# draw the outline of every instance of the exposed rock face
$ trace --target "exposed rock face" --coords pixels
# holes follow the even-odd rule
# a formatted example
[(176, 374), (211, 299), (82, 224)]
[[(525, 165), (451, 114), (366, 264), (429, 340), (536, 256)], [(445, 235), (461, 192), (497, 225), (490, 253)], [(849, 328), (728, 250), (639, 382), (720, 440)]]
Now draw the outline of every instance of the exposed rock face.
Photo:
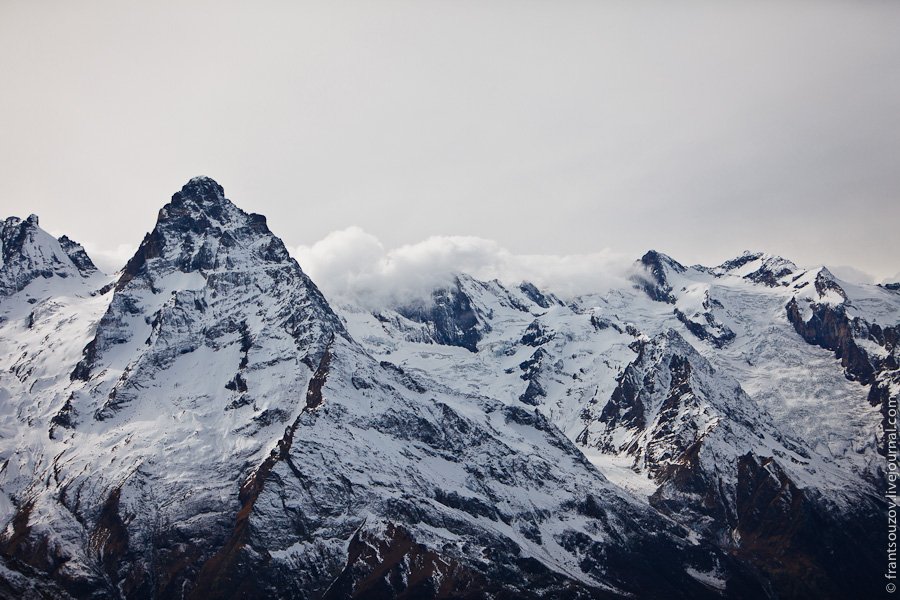
[(857, 342), (857, 338), (870, 339), (868, 325), (857, 318), (849, 318), (843, 305), (818, 304), (811, 307), (812, 313), (808, 320), (803, 317), (796, 298), (792, 298), (786, 306), (788, 318), (802, 337), (808, 342), (833, 351), (847, 372), (847, 376), (864, 384), (871, 383), (876, 371), (868, 354), (861, 349)]
[(35, 215), (30, 215), (25, 221), (15, 217), (9, 217), (0, 224), (0, 296), (11, 295), (26, 288), (30, 283), (37, 279), (64, 278), (89, 276), (97, 271), (81, 247), (67, 238), (57, 240), (39, 228), (39, 218)]
[(836, 506), (816, 489), (808, 487), (790, 476), (777, 460), (757, 457), (748, 453), (739, 460), (735, 523), (732, 535), (738, 542), (735, 552), (770, 574), (773, 589), (782, 597), (801, 597), (811, 593), (827, 597), (879, 597), (884, 594), (878, 579), (878, 564), (883, 558), (884, 536), (877, 532), (884, 522), (885, 505), (879, 497), (855, 498), (851, 506)]
[(720, 302), (711, 298), (707, 292), (700, 310), (697, 310), (689, 316), (676, 307), (673, 311), (677, 319), (684, 324), (688, 331), (700, 339), (708, 342), (716, 348), (721, 348), (736, 338), (736, 334), (728, 327), (718, 320), (713, 311), (717, 308), (723, 308)]
[(832, 351), (839, 358), (848, 378), (872, 386), (869, 398), (873, 405), (883, 405), (887, 397), (900, 391), (891, 392), (893, 387), (891, 383), (900, 380), (900, 317), (894, 325), (880, 325), (861, 316), (851, 314), (857, 310), (847, 293), (825, 268), (816, 273), (814, 281), (815, 297), (793, 297), (785, 307), (788, 319), (807, 342)]
[(519, 396), (519, 400), (524, 403), (534, 406), (539, 406), (547, 395), (545, 388), (541, 383), (542, 375), (547, 371), (548, 367), (549, 355), (544, 349), (538, 348), (529, 359), (520, 364), (519, 368), (522, 372), (521, 378), (528, 383), (524, 392)]
[(749, 436), (768, 435), (778, 441), (785, 453), (794, 452), (795, 444), (782, 440), (766, 414), (757, 408), (735, 380), (716, 372), (709, 363), (675, 331), (670, 330), (650, 341), (639, 344), (637, 357), (623, 372), (610, 399), (601, 412), (597, 422), (589, 424), (587, 438), (592, 443), (617, 452), (626, 452), (635, 458), (635, 463), (647, 468), (653, 476), (659, 476), (684, 461), (685, 453), (710, 439), (726, 433), (722, 445), (735, 444), (735, 452), (742, 443), (733, 429), (737, 427), (754, 430)]
[(796, 266), (788, 261), (776, 258), (770, 259), (763, 262), (759, 269), (744, 276), (750, 280), (758, 283), (762, 283), (770, 287), (774, 287), (786, 284), (782, 280), (796, 271)]
[[(791, 596), (813, 590), (828, 595), (849, 594), (864, 588), (877, 595), (877, 555), (871, 549), (879, 547), (881, 537), (876, 526), (885, 504), (873, 493), (855, 489), (852, 478), (846, 479), (835, 465), (822, 464), (801, 442), (785, 438), (772, 423), (770, 416), (758, 410), (737, 382), (718, 372), (674, 331), (640, 347), (639, 355), (620, 377), (619, 383), (596, 423), (589, 424), (581, 439), (608, 452), (633, 457), (635, 466), (648, 473), (660, 485), (650, 498), (651, 504), (680, 522), (721, 542), (724, 548), (741, 556), (766, 573), (779, 596)], [(828, 540), (828, 551), (821, 551), (819, 527), (835, 532)], [(803, 571), (813, 579), (802, 588), (795, 582)]]
[(430, 338), (435, 343), (462, 347), (476, 353), (478, 344), (485, 329), (490, 329), (483, 315), (479, 315), (473, 307), (470, 298), (463, 289), (459, 277), (455, 277), (452, 286), (435, 290), (429, 303), (421, 302), (399, 307), (397, 312), (408, 319), (426, 325)]
[(546, 293), (540, 290), (533, 284), (529, 282), (523, 282), (517, 287), (522, 293), (536, 304), (542, 308), (547, 309), (554, 305), (563, 305), (562, 301), (558, 298), (551, 294)]
[(670, 257), (651, 249), (641, 258), (639, 264), (645, 272), (634, 276), (635, 283), (646, 292), (649, 297), (654, 300), (671, 304), (675, 304), (675, 298), (672, 293), (673, 289), (668, 277), (669, 272), (681, 273), (685, 271), (685, 267)]
[(725, 261), (713, 271), (719, 274), (736, 271), (743, 268), (749, 264), (764, 258), (764, 254), (761, 252), (755, 252), (745, 251), (741, 256)]
[(82, 246), (76, 242), (72, 240), (67, 236), (63, 235), (57, 239), (61, 247), (82, 275), (90, 275), (99, 271)]
[(686, 295), (687, 285), (692, 285), (690, 274), (702, 275), (711, 274), (717, 276), (752, 265), (759, 260), (762, 255), (746, 254), (715, 269), (710, 269), (701, 266), (685, 267), (670, 257), (651, 250), (642, 257), (639, 263), (645, 272), (640, 272), (632, 278), (638, 288), (644, 291), (650, 299), (657, 302), (676, 305), (671, 312), (685, 327), (690, 333), (718, 348), (722, 348), (735, 338), (735, 333), (718, 319), (715, 313), (724, 307), (719, 301), (711, 297), (708, 289), (704, 292), (701, 306), (686, 304), (682, 301)]
[(779, 256), (770, 255), (760, 252), (746, 252), (739, 257), (730, 260), (711, 270), (715, 275), (720, 276), (728, 274), (737, 274), (750, 281), (772, 287), (786, 286), (790, 277), (799, 271), (798, 267), (792, 262)]
[[(882, 416), (881, 427), (878, 434), (880, 452), (886, 456), (888, 451), (885, 432), (892, 428), (888, 420), (888, 410), (900, 401), (900, 316), (893, 316), (892, 324), (881, 325), (865, 314), (861, 314), (847, 292), (827, 269), (820, 269), (813, 281), (814, 294), (793, 296), (785, 308), (788, 319), (802, 338), (809, 343), (833, 351), (835, 357), (839, 358), (847, 378), (869, 386), (867, 398), (870, 404), (880, 409)], [(807, 292), (810, 286), (804, 286)]]

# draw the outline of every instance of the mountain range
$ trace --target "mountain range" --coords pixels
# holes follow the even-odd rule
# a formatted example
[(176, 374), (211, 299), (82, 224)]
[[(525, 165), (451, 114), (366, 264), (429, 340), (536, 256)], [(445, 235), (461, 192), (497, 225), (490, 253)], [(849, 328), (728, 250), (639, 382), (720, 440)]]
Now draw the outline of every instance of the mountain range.
[(11, 598), (743, 598), (873, 598), (885, 595), (893, 415), (900, 397), (900, 284), (868, 285), (845, 282), (824, 268), (806, 269), (778, 256), (751, 251), (715, 267), (688, 266), (653, 250), (634, 262), (627, 286), (568, 298), (526, 282), (482, 281), (460, 272), (428, 295), (373, 309), (346, 297), (326, 298), (262, 217), (244, 212), (209, 178), (198, 176), (173, 195), (127, 265), (112, 277), (101, 272), (78, 242), (46, 233), (35, 216), (0, 223), (0, 596)]

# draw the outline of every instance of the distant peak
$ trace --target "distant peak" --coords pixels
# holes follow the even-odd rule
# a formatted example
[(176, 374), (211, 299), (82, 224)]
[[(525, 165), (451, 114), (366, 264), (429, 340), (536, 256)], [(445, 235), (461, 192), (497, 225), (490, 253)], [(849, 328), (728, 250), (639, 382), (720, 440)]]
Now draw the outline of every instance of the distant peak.
[(714, 268), (714, 272), (722, 273), (736, 270), (741, 268), (750, 263), (764, 258), (765, 254), (762, 252), (746, 250), (743, 253), (736, 257), (725, 261), (718, 266)]
[(189, 180), (172, 198), (173, 202), (183, 201), (189, 199), (199, 202), (215, 202), (224, 200), (224, 188), (213, 179), (205, 176), (197, 176)]
[(771, 287), (775, 287), (788, 284), (783, 279), (797, 271), (797, 266), (792, 262), (780, 256), (762, 252), (744, 251), (740, 256), (724, 262), (710, 271), (715, 275), (720, 276), (728, 274), (741, 276), (745, 279)]
[(840, 297), (840, 302), (846, 303), (848, 299), (846, 292), (841, 286), (838, 280), (828, 268), (823, 266), (816, 272), (816, 276), (814, 282), (815, 288), (818, 294), (821, 299), (827, 299), (832, 291)]
[[(3, 225), (8, 228), (17, 227), (24, 223), (21, 218), (14, 216), (10, 216), (3, 221)], [(39, 227), (39, 217), (35, 214), (31, 214), (24, 222), (25, 224), (30, 225), (34, 227)]]
[(741, 259), (745, 259), (754, 260), (764, 258), (768, 255), (761, 251), (744, 250), (738, 258), (734, 260)]
[(674, 270), (677, 272), (683, 272), (686, 270), (683, 265), (671, 257), (663, 253), (651, 249), (642, 256), (640, 260), (641, 263), (652, 270), (655, 269), (660, 269), (665, 266)]
[(97, 267), (90, 258), (82, 245), (76, 242), (67, 236), (63, 235), (57, 239), (61, 247), (73, 263), (83, 275), (88, 275), (98, 271)]
[(58, 240), (40, 228), (38, 216), (32, 213), (24, 220), (17, 217), (9, 217), (0, 222), (0, 297), (19, 292), (36, 279), (47, 279), (53, 277), (64, 279), (77, 275), (87, 276), (98, 271), (81, 246), (76, 244), (64, 236)]

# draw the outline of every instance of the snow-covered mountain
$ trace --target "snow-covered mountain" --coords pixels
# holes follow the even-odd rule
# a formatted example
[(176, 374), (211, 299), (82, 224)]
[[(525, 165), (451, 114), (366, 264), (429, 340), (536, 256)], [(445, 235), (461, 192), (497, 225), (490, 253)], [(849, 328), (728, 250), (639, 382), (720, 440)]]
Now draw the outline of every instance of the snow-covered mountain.
[(527, 282), (514, 286), (460, 275), (433, 294), (372, 312), (342, 298), (326, 299), (259, 215), (244, 213), (209, 178), (194, 178), (173, 196), (124, 270), (110, 278), (98, 271), (78, 243), (42, 232), (35, 217), (3, 222), (0, 279), (0, 596), (128, 598), (343, 598), (874, 597), (880, 593), (885, 519), (884, 408), (900, 393), (897, 349), (900, 293), (886, 287), (851, 285), (822, 270), (805, 270), (779, 257), (749, 253), (715, 268), (686, 267), (653, 251), (635, 263), (631, 285), (598, 295), (562, 299)]
[(634, 263), (632, 286), (562, 302), (546, 292), (524, 294), (522, 289), (459, 275), (449, 291), (436, 291), (432, 304), (438, 310), (447, 294), (459, 297), (459, 324), (479, 333), (475, 349), (427, 335), (434, 324), (404, 320), (404, 307), (371, 315), (349, 303), (338, 307), (352, 335), (376, 355), (392, 360), (412, 374), (426, 373), (449, 388), (468, 394), (480, 390), (509, 403), (535, 407), (566, 434), (609, 480), (724, 550), (766, 572), (772, 596), (819, 595), (844, 597), (864, 588), (871, 594), (885, 593), (875, 586), (885, 545), (885, 467), (882, 417), (890, 397), (897, 401), (897, 325), (900, 321), (900, 294), (891, 289), (842, 283), (824, 269), (805, 270), (780, 257), (750, 252), (715, 268), (687, 267), (653, 250)]

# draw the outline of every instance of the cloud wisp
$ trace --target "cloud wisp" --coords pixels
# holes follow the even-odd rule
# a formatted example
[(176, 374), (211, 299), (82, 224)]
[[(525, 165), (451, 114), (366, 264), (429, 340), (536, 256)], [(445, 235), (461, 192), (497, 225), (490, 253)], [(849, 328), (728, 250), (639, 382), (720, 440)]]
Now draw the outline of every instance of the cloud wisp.
[(331, 233), (312, 245), (293, 248), (292, 252), (303, 268), (328, 296), (334, 299), (351, 301), (370, 308), (374, 308), (427, 297), (434, 288), (448, 284), (456, 273), (465, 273), (484, 280), (497, 279), (510, 285), (528, 281), (564, 296), (604, 291), (623, 284), (634, 259), (606, 250), (585, 254), (515, 254), (492, 240), (470, 236), (433, 236), (417, 243), (388, 248), (375, 236), (356, 225)]
[[(579, 254), (528, 254), (514, 253), (496, 241), (476, 236), (436, 235), (415, 243), (389, 248), (376, 236), (355, 225), (329, 233), (314, 244), (288, 247), (290, 253), (331, 301), (348, 302), (369, 310), (375, 310), (419, 300), (427, 300), (434, 289), (451, 284), (455, 274), (466, 274), (482, 280), (497, 279), (510, 286), (528, 281), (565, 299), (586, 294), (602, 294), (612, 289), (632, 286), (630, 278), (635, 275), (635, 257), (606, 248), (596, 252)], [(84, 242), (85, 249), (100, 270), (111, 274), (121, 269), (137, 249), (125, 243), (110, 249), (90, 242)], [(848, 265), (827, 265), (840, 278), (850, 283), (874, 284), (879, 279), (872, 274)], [(881, 284), (900, 281), (899, 274), (881, 279)]]

